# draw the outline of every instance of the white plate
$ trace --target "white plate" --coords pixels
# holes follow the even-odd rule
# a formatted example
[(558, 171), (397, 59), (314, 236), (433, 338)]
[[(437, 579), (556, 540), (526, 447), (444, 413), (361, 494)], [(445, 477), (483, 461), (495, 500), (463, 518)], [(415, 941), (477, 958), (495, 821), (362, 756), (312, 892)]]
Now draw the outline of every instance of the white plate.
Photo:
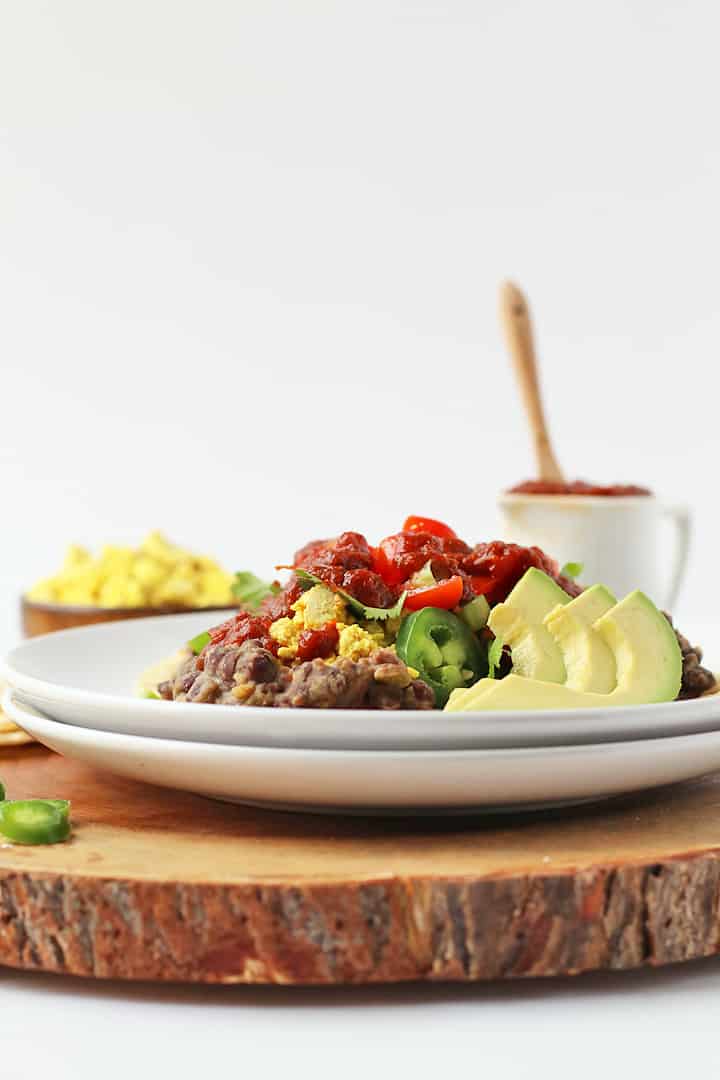
[(301, 810), (379, 813), (458, 812), (497, 809), (525, 809), (597, 799), (697, 777), (720, 767), (720, 732), (643, 741), (582, 746), (483, 750), (409, 751), (332, 751), (219, 745), (114, 734), (58, 723), (13, 700), (13, 692), (7, 689), (3, 702), (4, 711), (17, 723), (49, 748), (93, 766), (130, 778), (226, 800)]
[(28, 640), (11, 652), (5, 663), (4, 678), (17, 692), (16, 697), (54, 719), (78, 726), (120, 733), (249, 746), (279, 746), (319, 749), (450, 749), (561, 745), (665, 737), (720, 728), (720, 695), (693, 701), (590, 710), (445, 713), (436, 710), (392, 712), (369, 710), (274, 709), (158, 701), (133, 697), (133, 687), (143, 669), (177, 650), (181, 644), (228, 614), (218, 611), (216, 619), (206, 613), (132, 620), (63, 631)]

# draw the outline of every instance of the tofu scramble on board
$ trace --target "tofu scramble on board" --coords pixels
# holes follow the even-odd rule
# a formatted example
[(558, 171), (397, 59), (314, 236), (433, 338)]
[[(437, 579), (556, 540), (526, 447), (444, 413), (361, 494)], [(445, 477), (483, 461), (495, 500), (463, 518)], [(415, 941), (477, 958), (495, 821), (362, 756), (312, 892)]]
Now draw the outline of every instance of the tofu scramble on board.
[(168, 700), (247, 706), (396, 709), (463, 709), (564, 708), (635, 704), (698, 696), (715, 688), (715, 676), (701, 665), (702, 653), (673, 629), (670, 619), (639, 591), (619, 600), (602, 584), (584, 588), (573, 579), (582, 569), (576, 565), (563, 567), (539, 549), (497, 541), (468, 545), (448, 526), (431, 518), (409, 517), (401, 530), (372, 547), (361, 533), (347, 532), (331, 540), (312, 541), (295, 554), (286, 584), (265, 584), (248, 572), (236, 575), (235, 592), (243, 606), (235, 615), (186, 644), (164, 668), (148, 672), (143, 682), (147, 695)]
[(117, 545), (105, 545), (97, 556), (79, 545), (71, 545), (68, 549), (62, 567), (55, 575), (37, 582), (26, 594), (27, 600), (76, 606), (95, 606), (104, 608), (167, 607), (182, 605), (189, 607), (221, 607), (233, 603), (233, 575), (224, 570), (216, 561), (173, 544), (160, 531), (152, 531), (137, 548)]

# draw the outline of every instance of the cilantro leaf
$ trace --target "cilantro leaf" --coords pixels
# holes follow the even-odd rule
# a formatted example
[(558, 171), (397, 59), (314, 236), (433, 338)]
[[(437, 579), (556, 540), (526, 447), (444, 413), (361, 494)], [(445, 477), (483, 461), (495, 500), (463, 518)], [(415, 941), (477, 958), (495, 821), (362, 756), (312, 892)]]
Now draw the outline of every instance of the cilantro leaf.
[(382, 621), (401, 617), (407, 595), (407, 590), (403, 592), (393, 607), (389, 608), (376, 608), (363, 605), (357, 600), (340, 589), (340, 593), (356, 613), (360, 613), (364, 619)]
[(488, 650), (488, 678), (493, 679), (496, 677), (495, 673), (500, 664), (502, 658), (504, 645), (502, 638), (495, 637)]
[(232, 590), (234, 596), (245, 608), (257, 609), (266, 597), (277, 594), (280, 590), (280, 586), (276, 583), (268, 583), (263, 581), (250, 571), (236, 572)]
[(319, 578), (302, 568), (293, 568), (295, 574), (303, 588), (304, 592), (316, 584), (326, 584)]
[(210, 641), (210, 636), (209, 632), (205, 631), (196, 636), (188, 642), (188, 646), (195, 655), (199, 655), (203, 649)]
[(568, 562), (560, 569), (560, 575), (574, 580), (583, 572), (584, 564), (577, 562)]
[(366, 620), (381, 621), (401, 616), (407, 594), (405, 590), (392, 608), (377, 608), (366, 606), (343, 589), (323, 581), (306, 570), (294, 568), (294, 572), (300, 582), (306, 590), (315, 585), (324, 585), (341, 596), (355, 614)]

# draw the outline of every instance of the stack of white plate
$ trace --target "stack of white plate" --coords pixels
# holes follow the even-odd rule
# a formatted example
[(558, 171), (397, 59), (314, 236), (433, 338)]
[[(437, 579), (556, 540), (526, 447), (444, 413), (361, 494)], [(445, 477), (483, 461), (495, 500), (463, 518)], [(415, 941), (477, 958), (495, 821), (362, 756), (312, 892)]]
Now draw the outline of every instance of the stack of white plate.
[(2, 706), (10, 717), (39, 741), (60, 753), (127, 777), (226, 800), (316, 811), (392, 813), (525, 809), (596, 799), (689, 779), (720, 768), (720, 695), (684, 702), (591, 710), (452, 713), (412, 711), (269, 709), (158, 701), (135, 697), (134, 688), (143, 669), (171, 653), (214, 621), (206, 613), (112, 623), (65, 631), (24, 642), (5, 661), (4, 674), (8, 686)]

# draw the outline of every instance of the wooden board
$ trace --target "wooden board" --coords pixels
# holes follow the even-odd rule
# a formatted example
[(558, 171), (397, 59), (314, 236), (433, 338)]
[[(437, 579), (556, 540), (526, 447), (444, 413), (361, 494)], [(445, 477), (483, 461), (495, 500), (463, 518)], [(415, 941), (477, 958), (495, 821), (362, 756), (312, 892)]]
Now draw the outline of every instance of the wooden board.
[(51, 847), (0, 846), (0, 963), (14, 967), (90, 976), (199, 982), (355, 983), (417, 979), (460, 980), (545, 975), (666, 963), (710, 955), (720, 950), (720, 775), (645, 795), (579, 809), (490, 819), (388, 819), (332, 818), (240, 808), (104, 775), (35, 746), (0, 754), (0, 774), (11, 797), (47, 796), (73, 799), (75, 831), (71, 842)]

